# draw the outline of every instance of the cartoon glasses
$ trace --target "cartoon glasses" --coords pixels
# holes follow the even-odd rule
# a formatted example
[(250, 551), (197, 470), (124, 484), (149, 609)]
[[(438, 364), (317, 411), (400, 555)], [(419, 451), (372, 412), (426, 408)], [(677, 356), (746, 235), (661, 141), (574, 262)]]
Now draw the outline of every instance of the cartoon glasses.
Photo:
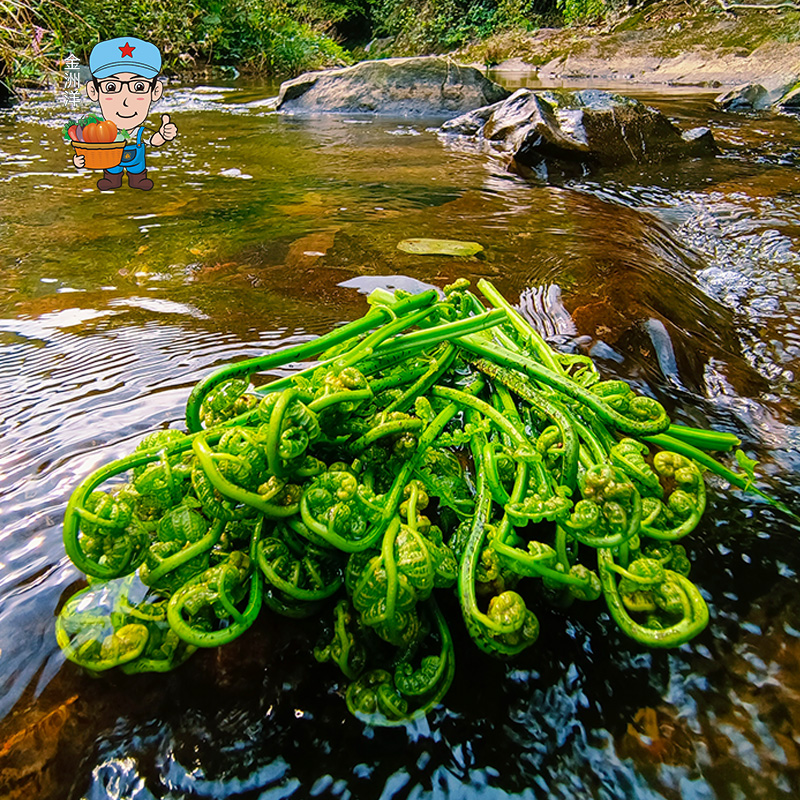
[(139, 79), (135, 79), (127, 81), (122, 81), (115, 79), (108, 79), (99, 81), (95, 80), (95, 84), (103, 94), (115, 94), (120, 92), (123, 86), (127, 86), (130, 93), (136, 95), (146, 95), (156, 86), (157, 78), (150, 81)]

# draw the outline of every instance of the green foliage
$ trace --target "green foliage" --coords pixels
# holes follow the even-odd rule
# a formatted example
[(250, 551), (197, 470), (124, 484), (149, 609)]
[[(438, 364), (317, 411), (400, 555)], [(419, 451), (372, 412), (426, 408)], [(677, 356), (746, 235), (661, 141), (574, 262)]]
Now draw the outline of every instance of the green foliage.
[(553, 3), (545, 0), (498, 0), (495, 21), (495, 31), (513, 28), (521, 28), (525, 30), (532, 30), (538, 27), (537, 21), (553, 11)]
[(498, 6), (496, 0), (487, 0), (477, 3), (466, 0), (411, 0), (405, 3), (394, 0), (372, 0), (372, 18), (375, 34), (397, 37), (399, 48), (409, 52), (443, 51), (457, 47), (471, 39), (485, 37), (494, 31)]
[(292, 17), (307, 24), (325, 29), (360, 18), (367, 19), (371, 14), (371, 0), (287, 0), (287, 12), (291, 13)]
[(348, 60), (345, 51), (331, 39), (306, 22), (298, 21), (296, 15), (298, 8), (293, 5), (271, 3), (266, 0), (251, 2), (244, 0), (199, 0), (204, 12), (197, 28), (201, 34), (200, 47), (212, 63), (234, 65), (272, 74), (293, 74)]
[[(483, 39), (494, 33), (500, 33), (514, 29), (532, 30), (559, 15), (555, 0), (438, 0), (371, 0), (373, 35), (395, 37), (394, 51), (406, 53), (441, 52), (461, 46), (471, 41)], [(602, 0), (587, 0), (591, 2), (602, 2)]]
[(503, 31), (533, 28), (560, 15), (566, 23), (590, 22), (606, 16), (616, 0), (159, 0), (131, 0), (123, 8), (114, 0), (72, 0), (67, 5), (46, 0), (0, 0), (4, 21), (0, 28), (0, 74), (16, 82), (40, 83), (59, 79), (61, 61), (72, 51), (85, 64), (95, 43), (109, 38), (134, 34), (155, 43), (162, 52), (164, 73), (174, 73), (209, 64), (286, 77), (303, 71), (351, 62), (351, 57), (338, 41), (361, 41), (367, 37), (392, 37), (391, 52), (395, 55), (446, 52)]
[[(53, 72), (52, 61), (57, 49), (51, 33), (37, 15), (36, 0), (0, 0), (0, 83), (3, 79), (20, 84), (37, 81), (42, 77)], [(5, 92), (0, 85), (0, 105)]]
[[(133, 34), (156, 44), (162, 53), (164, 73), (172, 73), (206, 63), (283, 76), (293, 75), (303, 71), (348, 62), (348, 54), (324, 32), (331, 24), (363, 12), (365, 0), (181, 0), (131, 0), (123, 7), (112, 0), (74, 0), (67, 6), (43, 0), (0, 0), (5, 19), (0, 29), (0, 71), (14, 80), (41, 81), (58, 77), (61, 61), (72, 51), (85, 65), (94, 44), (106, 39)], [(131, 31), (131, 20), (136, 20), (135, 30)]]
[(562, 13), (564, 19), (566, 23), (589, 22), (604, 18), (610, 10), (610, 7), (606, 0), (556, 0), (557, 7)]

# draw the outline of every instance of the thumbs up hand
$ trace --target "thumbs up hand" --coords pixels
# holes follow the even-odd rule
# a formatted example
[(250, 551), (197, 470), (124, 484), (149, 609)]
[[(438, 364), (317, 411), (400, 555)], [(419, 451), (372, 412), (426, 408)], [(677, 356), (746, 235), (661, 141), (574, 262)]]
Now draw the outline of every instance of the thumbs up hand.
[(161, 125), (158, 132), (166, 142), (174, 139), (177, 135), (177, 128), (175, 124), (170, 122), (170, 116), (167, 114), (163, 114)]

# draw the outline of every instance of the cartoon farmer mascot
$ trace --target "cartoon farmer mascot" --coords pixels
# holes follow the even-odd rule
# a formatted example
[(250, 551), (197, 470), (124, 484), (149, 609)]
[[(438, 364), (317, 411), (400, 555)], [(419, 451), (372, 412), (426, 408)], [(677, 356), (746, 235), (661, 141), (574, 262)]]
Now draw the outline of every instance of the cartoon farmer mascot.
[[(89, 65), (93, 78), (86, 85), (87, 94), (92, 101), (98, 101), (105, 120), (113, 122), (119, 130), (127, 131), (130, 137), (123, 150), (121, 164), (103, 170), (103, 176), (96, 184), (101, 191), (121, 188), (123, 171), (127, 171), (129, 187), (145, 190), (153, 189), (153, 181), (147, 177), (145, 157), (144, 124), (153, 103), (159, 100), (163, 92), (163, 85), (157, 78), (161, 68), (161, 54), (155, 45), (134, 37), (120, 37), (97, 44), (90, 53)], [(150, 146), (159, 147), (176, 137), (177, 129), (167, 114), (163, 114), (160, 127), (149, 139)], [(84, 168), (85, 156), (76, 154), (72, 160), (76, 167)]]

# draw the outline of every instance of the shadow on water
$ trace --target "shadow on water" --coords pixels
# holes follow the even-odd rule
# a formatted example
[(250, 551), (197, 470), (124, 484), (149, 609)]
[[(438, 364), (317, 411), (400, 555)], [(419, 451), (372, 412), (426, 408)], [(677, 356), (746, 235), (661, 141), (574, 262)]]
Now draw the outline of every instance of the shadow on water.
[[(49, 99), (0, 115), (0, 313), (0, 411), (2, 415), (0, 575), (0, 795), (10, 798), (414, 798), (792, 798), (800, 794), (798, 528), (764, 503), (729, 491), (713, 478), (705, 521), (686, 543), (713, 619), (700, 638), (674, 652), (648, 652), (622, 637), (598, 603), (556, 609), (530, 589), (543, 630), (538, 644), (512, 663), (495, 662), (470, 644), (452, 597), (442, 598), (456, 641), (457, 676), (445, 702), (426, 721), (392, 730), (369, 729), (349, 716), (332, 670), (312, 660), (317, 624), (263, 616), (247, 634), (219, 651), (198, 653), (175, 674), (92, 679), (62, 659), (53, 636), (54, 614), (81, 584), (61, 547), (61, 518), (71, 490), (93, 468), (130, 452), (145, 431), (181, 425), (189, 387), (216, 366), (310, 338), (365, 312), (364, 292), (376, 285), (444, 285), (460, 277), (491, 279), (560, 348), (590, 354), (607, 377), (620, 376), (664, 403), (675, 420), (736, 432), (762, 464), (758, 484), (796, 506), (800, 490), (798, 275), (800, 222), (793, 121), (728, 117), (714, 113), (707, 96), (646, 95), (686, 127), (712, 121), (724, 154), (712, 162), (599, 174), (557, 186), (525, 181), (484, 155), (444, 148), (425, 123), (349, 118), (286, 119), (249, 105), (260, 93), (251, 85), (238, 102), (229, 90), (173, 88), (164, 108), (175, 114), (181, 135), (170, 149), (153, 155), (154, 192), (98, 194), (91, 176), (74, 173), (58, 140), (58, 107)], [(408, 237), (458, 238), (483, 243), (484, 251), (473, 259), (407, 255), (396, 244)]]

